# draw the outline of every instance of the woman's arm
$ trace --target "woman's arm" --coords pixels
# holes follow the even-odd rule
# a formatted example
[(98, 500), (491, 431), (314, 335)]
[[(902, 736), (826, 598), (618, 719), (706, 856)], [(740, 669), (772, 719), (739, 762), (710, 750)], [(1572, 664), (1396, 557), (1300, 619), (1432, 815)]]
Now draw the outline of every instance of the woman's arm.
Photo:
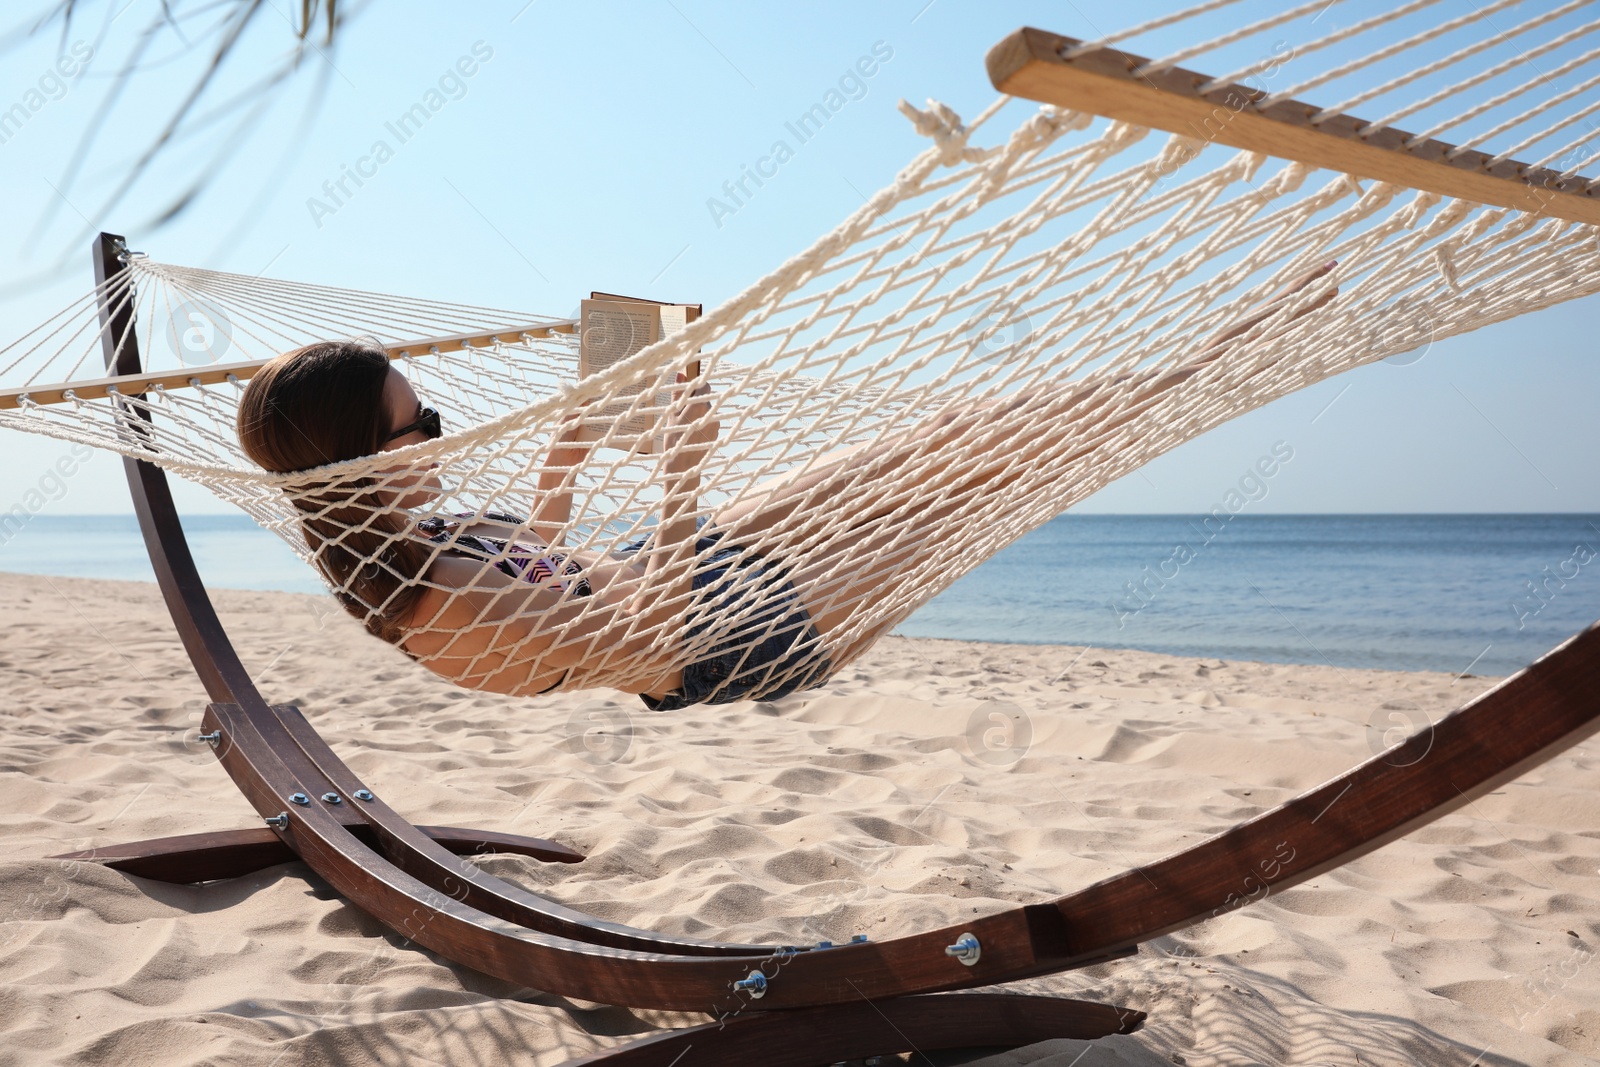
[[(1145, 387), (1138, 399), (1143, 400), (1182, 382), (1225, 354), (1231, 346), (1231, 342), (1274, 315), (1290, 297), (1330, 272), (1338, 262), (1333, 260), (1307, 272), (1287, 284), (1264, 303), (1260, 310), (1211, 337), (1200, 349), (1202, 355), (1193, 362), (1160, 375)], [(1337, 286), (1332, 287), (1289, 317), (1291, 322), (1323, 307), (1338, 294)], [(1136, 375), (1140, 372), (1130, 372), (1116, 378), (1117, 383)]]
[(530, 529), (547, 544), (555, 545), (559, 542), (570, 520), (573, 497), (572, 486), (578, 470), (588, 458), (590, 446), (582, 441), (583, 412), (581, 408), (567, 415), (553, 440), (537, 478), (538, 501), (529, 520)]
[[(559, 681), (567, 670), (582, 669), (586, 686), (613, 684), (650, 692), (671, 688), (691, 582), (698, 509), (699, 466), (715, 446), (721, 427), (711, 417), (705, 384), (689, 385), (680, 374), (681, 384), (668, 417), (661, 517), (643, 575), (636, 579), (617, 576), (590, 597), (572, 599), (546, 586), (519, 582), (479, 561), (447, 556), (437, 558), (428, 573), (430, 582), (414, 612), (404, 647), (429, 669), (468, 688), (519, 695), (532, 694)], [(555, 441), (539, 484), (545, 495), (532, 522), (563, 524), (569, 516), (571, 472), (587, 452), (577, 442), (577, 419)]]
[(533, 695), (561, 681), (572, 669), (583, 672), (582, 686), (611, 685), (649, 692), (670, 689), (676, 645), (669, 644), (661, 630), (669, 615), (681, 615), (684, 606), (654, 599), (649, 610), (635, 611), (632, 605), (638, 580), (618, 577), (589, 597), (566, 597), (549, 586), (518, 581), (476, 560), (443, 555), (432, 564), (422, 598), (413, 613), (403, 648), (430, 670), (466, 688), (515, 695)]
[[(570, 519), (573, 499), (572, 485), (578, 470), (587, 459), (591, 446), (582, 440), (582, 408), (565, 415), (535, 480), (537, 489), (536, 504), (525, 525), (538, 539), (548, 545), (560, 544)], [(500, 517), (459, 524), (460, 533), (503, 539), (513, 535), (520, 523)]]
[(646, 578), (634, 600), (636, 610), (644, 610), (640, 596), (662, 603), (685, 604), (692, 591), (692, 560), (697, 539), (699, 503), (699, 467), (714, 449), (720, 434), (720, 423), (712, 417), (708, 386), (702, 381), (690, 382), (682, 372), (677, 377), (679, 384), (667, 420), (663, 493), (660, 520), (646, 562)]

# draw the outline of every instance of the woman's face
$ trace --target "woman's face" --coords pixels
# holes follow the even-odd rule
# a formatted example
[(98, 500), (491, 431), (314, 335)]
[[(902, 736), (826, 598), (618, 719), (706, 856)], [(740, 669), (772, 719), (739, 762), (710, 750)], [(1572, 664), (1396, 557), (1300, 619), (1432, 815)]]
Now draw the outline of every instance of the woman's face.
[[(382, 403), (385, 414), (385, 438), (394, 431), (416, 422), (423, 406), (406, 377), (391, 365), (383, 388)], [(380, 451), (387, 451), (422, 442), (428, 439), (418, 428), (404, 435), (387, 441), (380, 445)]]
[[(442, 493), (442, 485), (433, 471), (438, 464), (430, 464), (425, 468), (410, 470), (398, 467), (388, 469), (397, 473), (386, 481), (386, 489), (401, 491), (380, 493), (389, 506), (405, 509), (423, 507)], [(403, 374), (391, 366), (383, 387), (382, 406), (385, 414), (384, 435), (417, 422), (422, 406), (413, 388)], [(379, 451), (389, 451), (430, 440), (419, 428), (405, 434), (382, 443)]]

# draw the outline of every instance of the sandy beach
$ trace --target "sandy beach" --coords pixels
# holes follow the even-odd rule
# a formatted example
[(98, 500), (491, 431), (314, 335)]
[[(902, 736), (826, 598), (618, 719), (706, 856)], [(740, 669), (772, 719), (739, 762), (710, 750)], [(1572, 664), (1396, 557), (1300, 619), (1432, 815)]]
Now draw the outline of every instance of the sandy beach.
[[(911, 933), (1061, 894), (1223, 830), (1369, 757), (1372, 730), (1440, 717), (1496, 679), (1183, 658), (1142, 652), (889, 638), (825, 689), (784, 701), (650, 714), (632, 697), (599, 692), (516, 700), (457, 690), (364, 634), (325, 598), (223, 591), (216, 598), (242, 655), (269, 700), (297, 705), (369, 785), (417, 822), (474, 826), (552, 838), (588, 856), (571, 867), (506, 856), (483, 859), (485, 869), (603, 918), (677, 934), (786, 943)], [(653, 1029), (705, 1020), (584, 1003), (504, 983), (402, 943), (296, 863), (204, 887), (171, 886), (43, 856), (148, 837), (260, 825), (195, 729), (205, 702), (153, 585), (0, 574), (6, 617), (0, 664), (6, 694), (0, 738), (0, 1064), (193, 1065), (555, 1064)], [(1343, 868), (1098, 967), (1009, 987), (1121, 1004), (1151, 1013), (1142, 1032), (1096, 1043), (1052, 1042), (972, 1061), (988, 1065), (1580, 1065), (1600, 1055), (1600, 810), (1594, 743), (1567, 753), (1464, 809)]]

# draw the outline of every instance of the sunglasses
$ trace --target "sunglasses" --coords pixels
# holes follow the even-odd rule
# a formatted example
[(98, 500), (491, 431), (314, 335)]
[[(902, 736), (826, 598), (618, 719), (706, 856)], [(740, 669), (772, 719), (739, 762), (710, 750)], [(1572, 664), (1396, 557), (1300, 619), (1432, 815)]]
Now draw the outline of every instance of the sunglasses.
[(418, 417), (416, 421), (392, 432), (384, 439), (384, 443), (417, 431), (421, 431), (428, 439), (436, 439), (442, 436), (442, 430), (440, 413), (436, 409), (429, 407), (419, 407)]

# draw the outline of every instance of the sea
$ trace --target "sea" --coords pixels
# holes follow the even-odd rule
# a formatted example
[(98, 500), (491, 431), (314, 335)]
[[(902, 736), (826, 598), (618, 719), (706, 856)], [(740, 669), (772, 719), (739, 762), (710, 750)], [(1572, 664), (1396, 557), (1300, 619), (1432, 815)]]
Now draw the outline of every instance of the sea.
[[(1600, 514), (1235, 515), (1225, 521), (1198, 515), (1075, 515), (1068, 513), (1029, 533), (961, 578), (897, 627), (897, 635), (1010, 643), (1129, 648), (1196, 657), (1486, 675), (1510, 674), (1600, 617)], [(19, 529), (0, 529), (0, 570), (91, 579), (155, 580), (133, 517), (37, 515)], [(317, 577), (280, 541), (241, 516), (190, 516), (184, 522), (201, 572), (209, 587), (323, 593)]]

